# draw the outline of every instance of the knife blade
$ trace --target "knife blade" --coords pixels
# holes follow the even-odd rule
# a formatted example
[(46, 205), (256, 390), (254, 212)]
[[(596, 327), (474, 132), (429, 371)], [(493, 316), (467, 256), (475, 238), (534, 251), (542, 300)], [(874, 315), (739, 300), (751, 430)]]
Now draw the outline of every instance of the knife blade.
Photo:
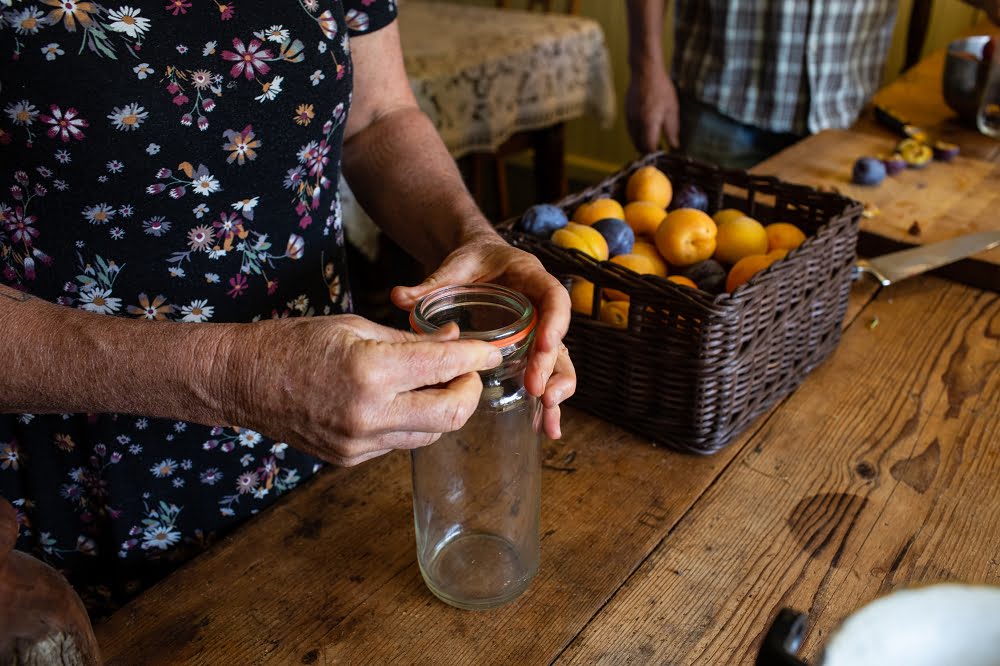
[(896, 252), (865, 260), (859, 260), (856, 265), (858, 272), (872, 275), (884, 287), (908, 278), (987, 250), (1000, 246), (1000, 230), (995, 230), (967, 235)]

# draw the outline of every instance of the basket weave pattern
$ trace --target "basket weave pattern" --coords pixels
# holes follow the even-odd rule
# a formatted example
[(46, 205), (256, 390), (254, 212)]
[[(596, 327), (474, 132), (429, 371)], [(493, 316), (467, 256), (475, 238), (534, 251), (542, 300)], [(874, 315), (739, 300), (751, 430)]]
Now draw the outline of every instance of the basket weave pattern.
[(578, 387), (571, 404), (672, 448), (704, 454), (717, 452), (741, 433), (754, 419), (792, 391), (838, 344), (854, 270), (860, 204), (844, 197), (740, 171), (729, 171), (658, 152), (635, 162), (617, 174), (558, 203), (569, 215), (581, 203), (603, 195), (621, 200), (629, 174), (643, 165), (656, 164), (676, 185), (692, 181), (707, 190), (712, 211), (727, 207), (739, 208), (765, 224), (776, 221), (792, 222), (807, 234), (806, 243), (731, 294), (713, 295), (677, 285), (657, 276), (640, 276), (614, 263), (599, 262), (579, 252), (507, 228), (503, 233), (512, 244), (536, 255), (550, 272), (568, 283), (573, 275), (630, 295), (628, 330), (614, 328), (592, 317), (575, 313), (565, 342), (577, 367)]

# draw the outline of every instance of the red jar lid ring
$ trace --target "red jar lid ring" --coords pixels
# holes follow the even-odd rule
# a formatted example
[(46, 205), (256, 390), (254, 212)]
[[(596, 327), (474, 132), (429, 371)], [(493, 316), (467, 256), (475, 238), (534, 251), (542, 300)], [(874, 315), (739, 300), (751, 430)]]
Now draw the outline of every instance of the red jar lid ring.
[[(532, 307), (532, 316), (531, 320), (522, 330), (518, 331), (511, 335), (495, 340), (486, 341), (499, 348), (503, 348), (522, 341), (533, 332), (537, 324), (537, 311)], [(415, 312), (411, 310), (409, 318), (411, 328), (416, 334), (425, 334), (417, 325), (415, 318)]]

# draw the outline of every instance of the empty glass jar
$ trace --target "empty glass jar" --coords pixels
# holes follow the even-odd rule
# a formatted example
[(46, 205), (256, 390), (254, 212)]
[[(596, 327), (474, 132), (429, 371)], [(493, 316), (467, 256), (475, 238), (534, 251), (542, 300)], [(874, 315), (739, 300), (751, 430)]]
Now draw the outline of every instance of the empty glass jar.
[(459, 325), (462, 337), (488, 341), (501, 349), (504, 359), (499, 367), (480, 373), (483, 385), (479, 407), (463, 428), (444, 435), (432, 445), (412, 451), (413, 500), (418, 561), (423, 578), (431, 591), (446, 603), (465, 609), (487, 609), (511, 601), (524, 591), (537, 571), (539, 562), (540, 450), (540, 404), (524, 387), (524, 370), (534, 336), (536, 312), (526, 297), (505, 287), (489, 284), (473, 284), (442, 288), (419, 300), (410, 318), (414, 331), (430, 333), (452, 321)]

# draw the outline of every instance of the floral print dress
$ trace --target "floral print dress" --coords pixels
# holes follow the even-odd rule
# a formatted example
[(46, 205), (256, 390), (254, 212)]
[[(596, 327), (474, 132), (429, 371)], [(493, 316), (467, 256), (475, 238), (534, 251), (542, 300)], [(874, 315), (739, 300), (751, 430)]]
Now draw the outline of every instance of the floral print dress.
[[(0, 209), (0, 281), (65, 306), (113, 316), (176, 322), (245, 322), (266, 318), (336, 314), (350, 309), (337, 187), (344, 127), (352, 89), (350, 37), (382, 28), (396, 18), (395, 0), (160, 0), (125, 4), (70, 0), (0, 0)], [(253, 431), (111, 414), (0, 415), (0, 494), (16, 506), (21, 527), (18, 545), (66, 573), (94, 614), (105, 613), (316, 472), (319, 461)]]

